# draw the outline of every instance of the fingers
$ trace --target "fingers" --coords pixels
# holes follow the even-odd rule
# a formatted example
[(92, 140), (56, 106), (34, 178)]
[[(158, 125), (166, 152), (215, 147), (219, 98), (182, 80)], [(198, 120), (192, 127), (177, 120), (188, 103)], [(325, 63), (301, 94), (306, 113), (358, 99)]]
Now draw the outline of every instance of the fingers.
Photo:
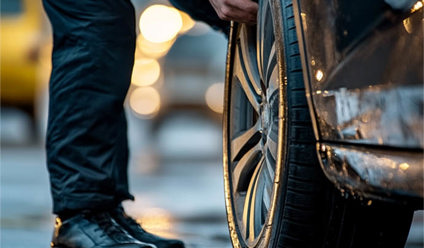
[(258, 8), (258, 4), (250, 0), (209, 0), (220, 18), (224, 20), (230, 21), (230, 20), (243, 23), (256, 23), (257, 14)]

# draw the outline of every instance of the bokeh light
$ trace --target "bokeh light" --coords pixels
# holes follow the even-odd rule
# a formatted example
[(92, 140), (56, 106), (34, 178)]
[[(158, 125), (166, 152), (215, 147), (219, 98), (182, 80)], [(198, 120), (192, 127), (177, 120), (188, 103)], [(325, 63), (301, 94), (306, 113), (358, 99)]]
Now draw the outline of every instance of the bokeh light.
[(180, 11), (178, 12), (180, 13), (182, 20), (182, 27), (180, 31), (180, 34), (185, 33), (191, 29), (193, 28), (196, 23), (189, 15), (184, 12)]
[(141, 52), (144, 56), (144, 57), (155, 58), (159, 58), (165, 56), (174, 43), (176, 39), (175, 38), (164, 42), (159, 43), (148, 41), (150, 40), (145, 39), (143, 35), (139, 35), (137, 38), (137, 50)]
[(207, 90), (205, 94), (205, 98), (207, 106), (212, 110), (217, 113), (223, 113), (223, 108), (224, 88), (224, 83), (213, 83)]
[(131, 80), (133, 85), (140, 86), (148, 86), (153, 84), (157, 81), (159, 77), (161, 72), (159, 63), (154, 59), (142, 58), (135, 60), (133, 69), (132, 78)]
[(133, 111), (141, 117), (146, 118), (151, 118), (159, 111), (161, 103), (160, 96), (157, 90), (151, 87), (141, 87), (137, 88), (131, 92), (129, 101), (130, 107)]
[(160, 43), (168, 41), (174, 39), (181, 29), (183, 24), (182, 18), (178, 10), (174, 8), (163, 5), (152, 5), (145, 10), (142, 14), (140, 18), (139, 25), (141, 33), (148, 41), (156, 43)]

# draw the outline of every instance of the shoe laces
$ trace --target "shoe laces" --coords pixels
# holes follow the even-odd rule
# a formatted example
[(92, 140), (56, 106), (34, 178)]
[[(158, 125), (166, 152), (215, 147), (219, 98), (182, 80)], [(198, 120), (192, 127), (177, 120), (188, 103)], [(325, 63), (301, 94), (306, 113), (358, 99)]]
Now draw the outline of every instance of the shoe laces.
[(98, 224), (99, 228), (97, 228), (98, 231), (102, 231), (101, 237), (102, 236), (107, 235), (112, 238), (115, 238), (120, 235), (125, 234), (125, 231), (120, 228), (119, 226), (112, 218), (109, 214), (105, 212), (106, 213), (100, 213), (92, 214), (89, 216), (92, 221)]
[(131, 217), (126, 214), (122, 207), (121, 207), (117, 209), (117, 212), (116, 212), (120, 219), (125, 222), (125, 224), (140, 231), (144, 233), (145, 231), (141, 226), (135, 219)]

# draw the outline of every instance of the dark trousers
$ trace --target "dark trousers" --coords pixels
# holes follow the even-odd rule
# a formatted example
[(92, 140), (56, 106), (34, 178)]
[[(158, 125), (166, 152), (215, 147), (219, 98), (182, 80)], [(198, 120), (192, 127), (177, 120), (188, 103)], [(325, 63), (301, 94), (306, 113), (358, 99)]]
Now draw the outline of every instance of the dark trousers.
[[(127, 127), (123, 104), (129, 86), (134, 58), (135, 42), (135, 15), (133, 6), (129, 0), (42, 0), (53, 28), (54, 44), (52, 58), (53, 67), (50, 82), (50, 98), (46, 150), (53, 202), (53, 212), (57, 214), (68, 214), (85, 209), (111, 209), (125, 199), (134, 199), (128, 189), (127, 168), (128, 158)], [(204, 21), (218, 29), (228, 32), (229, 23), (220, 20), (207, 0), (171, 0), (175, 6), (190, 13), (193, 18)]]
[(111, 209), (123, 200), (133, 198), (128, 189), (127, 170), (128, 157), (127, 134), (127, 125), (123, 105), (130, 82), (132, 68), (134, 60), (135, 38), (135, 15), (133, 6), (129, 0), (43, 0), (44, 7), (52, 25), (54, 41), (52, 60), (53, 67), (50, 82), (50, 98), (46, 150), (53, 202), (53, 213), (64, 214), (84, 209)]

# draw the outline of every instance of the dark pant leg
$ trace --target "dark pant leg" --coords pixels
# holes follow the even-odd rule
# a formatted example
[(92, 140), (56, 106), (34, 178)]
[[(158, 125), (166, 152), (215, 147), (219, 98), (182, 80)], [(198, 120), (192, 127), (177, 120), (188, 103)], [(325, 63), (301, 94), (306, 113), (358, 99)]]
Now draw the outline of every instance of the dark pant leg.
[(50, 96), (48, 126), (46, 146), (47, 150), (47, 160), (53, 200), (53, 213), (60, 214), (86, 209), (98, 209), (111, 208), (124, 199), (132, 199), (128, 191), (127, 172), (128, 155), (126, 117), (122, 106), (129, 86), (134, 58), (135, 40), (135, 15), (133, 6), (129, 0), (43, 0), (44, 7), (53, 26), (54, 44), (52, 59), (53, 66), (50, 81)]

